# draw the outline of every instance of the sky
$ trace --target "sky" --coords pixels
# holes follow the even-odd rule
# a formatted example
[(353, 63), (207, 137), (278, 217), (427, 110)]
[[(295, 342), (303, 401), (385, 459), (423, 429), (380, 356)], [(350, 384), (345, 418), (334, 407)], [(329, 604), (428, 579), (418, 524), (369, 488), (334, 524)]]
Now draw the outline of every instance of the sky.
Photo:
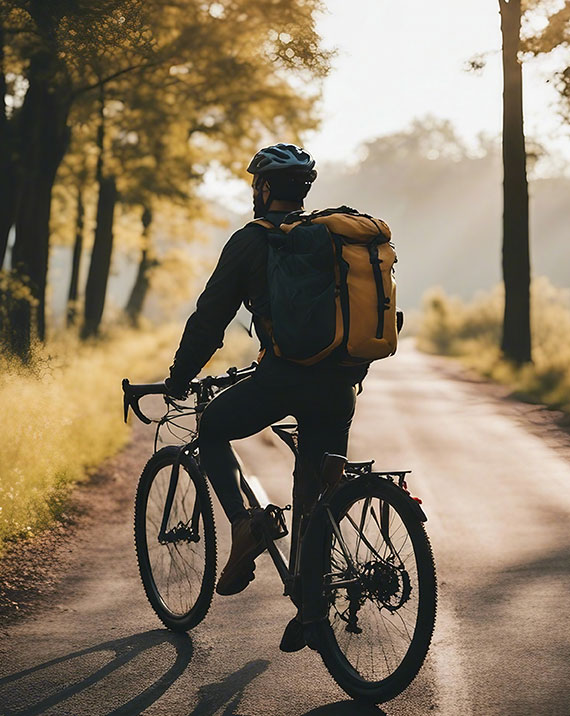
[[(322, 121), (320, 129), (306, 135), (305, 144), (320, 164), (331, 160), (356, 161), (363, 143), (381, 135), (406, 129), (414, 118), (429, 114), (451, 120), (462, 137), (472, 144), (482, 131), (499, 137), (501, 126), (502, 81), (500, 49), (501, 43), (498, 0), (326, 0), (326, 10), (318, 17), (317, 28), (325, 47), (338, 50), (331, 73), (324, 82), (321, 107)], [(527, 136), (538, 139), (554, 152), (570, 157), (570, 136), (561, 123), (556, 110), (557, 93), (548, 80), (560, 65), (561, 57), (554, 56), (532, 60), (524, 65), (525, 125)], [(232, 201), (242, 208), (250, 202), (246, 187), (237, 182), (231, 184), (213, 172), (206, 183), (205, 193), (209, 196), (231, 195)], [(486, 67), (481, 73), (465, 72), (465, 64), (471, 57), (485, 53)]]

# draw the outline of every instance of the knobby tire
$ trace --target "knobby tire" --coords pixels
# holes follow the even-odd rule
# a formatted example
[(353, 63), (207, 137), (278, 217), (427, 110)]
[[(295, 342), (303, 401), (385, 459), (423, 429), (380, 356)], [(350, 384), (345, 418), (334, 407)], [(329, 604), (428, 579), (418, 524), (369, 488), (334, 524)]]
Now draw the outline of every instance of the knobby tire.
[[(378, 498), (386, 502), (396, 511), (410, 538), (415, 560), (419, 593), (418, 607), (413, 638), (405, 655), (397, 668), (383, 679), (376, 681), (365, 678), (359, 673), (345, 656), (339, 645), (330, 621), (331, 611), (328, 618), (313, 625), (317, 648), (331, 676), (344, 691), (355, 699), (369, 703), (382, 703), (392, 699), (406, 689), (418, 673), (427, 655), (434, 628), (437, 604), (437, 586), (434, 559), (430, 543), (423, 524), (410, 504), (410, 498), (396, 486), (372, 475), (355, 479), (342, 487), (331, 501), (331, 510), (336, 521), (340, 522), (352, 505), (367, 497)], [(322, 574), (328, 573), (331, 563), (332, 527), (328, 527), (326, 533)]]

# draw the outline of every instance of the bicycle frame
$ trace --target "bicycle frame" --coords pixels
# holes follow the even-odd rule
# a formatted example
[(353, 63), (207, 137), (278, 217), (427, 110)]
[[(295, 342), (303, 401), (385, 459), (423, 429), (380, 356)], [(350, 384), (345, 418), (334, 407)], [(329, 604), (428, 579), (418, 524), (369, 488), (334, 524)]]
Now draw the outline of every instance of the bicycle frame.
[[(429, 540), (421, 523), (426, 520), (418, 498), (411, 497), (406, 484), (407, 471), (374, 471), (373, 461), (349, 462), (344, 456), (324, 453), (319, 476), (320, 494), (316, 496), (311, 484), (294, 483), (294, 508), (288, 561), (276, 541), (287, 534), (283, 508), (270, 504), (262, 508), (238, 457), (239, 485), (251, 508), (257, 508), (251, 523), (257, 540), (256, 551), (267, 549), (288, 596), (298, 609), (295, 642), (282, 641), (282, 649), (289, 652), (307, 646), (319, 652), (336, 683), (350, 696), (379, 704), (402, 692), (417, 674), (428, 651), (434, 625), (437, 596), (435, 566)], [(216, 583), (216, 526), (207, 474), (202, 468), (198, 440), (202, 412), (219, 391), (253, 374), (253, 366), (241, 371), (231, 368), (224, 375), (192, 380), (193, 405), (181, 405), (167, 393), (166, 384), (131, 385), (126, 378), (123, 382), (125, 419), (130, 407), (144, 423), (156, 423), (155, 454), (142, 472), (135, 502), (135, 543), (144, 590), (155, 612), (169, 629), (186, 631), (202, 621), (211, 605)], [(138, 405), (141, 397), (163, 394), (167, 411), (158, 421), (147, 417)], [(298, 458), (295, 423), (278, 423), (270, 427)], [(166, 430), (174, 437), (164, 440)], [(158, 451), (159, 440), (167, 445)], [(382, 624), (387, 634), (377, 632)]]
[[(268, 552), (284, 585), (284, 595), (289, 596), (297, 606), (306, 603), (310, 593), (315, 594), (315, 576), (311, 567), (318, 562), (326, 525), (330, 525), (352, 573), (356, 576), (357, 570), (328, 503), (343, 483), (325, 485), (309, 516), (300, 515), (295, 531), (291, 536), (295, 551), (288, 561), (271, 535), (267, 524), (262, 523)], [(180, 464), (184, 459), (191, 460), (202, 473), (197, 455), (199, 422), (202, 411), (214, 396), (213, 387), (223, 387), (251, 374), (254, 366), (241, 372), (230, 368), (225, 376), (195, 380), (196, 405), (192, 408), (181, 407), (170, 398), (165, 400), (176, 414), (168, 413), (156, 423), (155, 448), (156, 452), (160, 429), (164, 425), (171, 425), (184, 430), (188, 429), (174, 421), (192, 415), (196, 415), (196, 429), (190, 429), (193, 439), (180, 447), (177, 460), (173, 464), (158, 537), (161, 542), (166, 543), (180, 540), (195, 541), (199, 540), (197, 523), (200, 515), (199, 497), (195, 499), (190, 520), (185, 524), (180, 522), (168, 530), (168, 524), (179, 478)], [(347, 477), (354, 479), (368, 475), (386, 479), (393, 489), (405, 491), (409, 498), (409, 508), (416, 512), (416, 517), (423, 521), (427, 519), (417, 501), (409, 495), (405, 481), (406, 475), (411, 471), (396, 471), (372, 472), (372, 461), (353, 463), (343, 462), (346, 466)], [(123, 391), (131, 390), (136, 400), (134, 404), (125, 398), (125, 416), (129, 404), (138, 416), (148, 423), (152, 421), (142, 415), (138, 406), (138, 397), (146, 394), (165, 392), (156, 386), (137, 386), (129, 386), (128, 381), (123, 381)], [(298, 426), (294, 423), (280, 423), (270, 426), (274, 433), (298, 456), (295, 432)], [(373, 515), (386, 543), (394, 552), (389, 533), (389, 504), (382, 503), (379, 518)], [(261, 507), (259, 500), (247, 481), (244, 470), (238, 459), (240, 478), (240, 487), (251, 507)], [(303, 621), (308, 624), (325, 618), (327, 610), (313, 599), (311, 608), (306, 612), (303, 608)], [(350, 586), (354, 580), (343, 575), (341, 581), (330, 583), (336, 587)], [(282, 519), (283, 509), (270, 504), (270, 509)], [(364, 528), (349, 518), (361, 534)], [(375, 553), (373, 548), (362, 534), (364, 544)], [(329, 574), (330, 579), (341, 575)], [(292, 523), (295, 527), (295, 512)]]
[[(330, 500), (340, 485), (327, 486), (319, 496), (311, 514), (307, 526), (303, 517), (298, 521), (296, 539), (296, 551), (288, 561), (268, 529), (264, 527), (264, 533), (268, 552), (284, 586), (284, 596), (289, 596), (298, 607), (304, 599), (299, 589), (299, 583), (313, 581), (302, 577), (303, 561), (302, 557), (304, 544), (308, 535), (308, 558), (305, 562), (305, 566), (314, 562), (317, 557), (319, 538), (311, 526), (316, 521), (320, 535), (326, 520), (335, 536), (355, 577), (347, 579), (344, 575), (340, 580), (330, 582), (332, 587), (346, 587), (356, 582), (357, 569), (353, 562), (350, 551), (346, 546), (338, 524), (334, 518), (329, 505)], [(167, 530), (169, 517), (179, 478), (180, 461), (185, 457), (195, 460), (198, 467), (200, 462), (196, 459), (197, 437), (191, 442), (180, 448), (179, 460), (173, 464), (162, 520), (159, 537), (168, 542), (170, 534), (176, 539), (182, 534), (185, 539), (192, 540), (197, 533), (197, 522), (200, 512), (197, 496), (192, 512), (192, 517), (187, 525), (179, 524)], [(373, 475), (393, 483), (394, 489), (403, 489), (405, 478), (409, 471), (389, 472), (372, 472), (372, 462), (367, 463), (347, 463), (347, 467), (353, 479), (365, 475)], [(297, 454), (294, 435), (291, 431), (297, 428), (296, 424), (283, 423), (272, 426), (272, 430)], [(250, 507), (261, 507), (260, 502), (246, 479), (243, 466), (238, 457), (238, 466), (240, 474), (240, 487), (247, 499)], [(390, 546), (388, 505), (384, 503), (381, 508), (379, 526), (386, 542)], [(307, 623), (323, 618), (322, 610), (307, 612)], [(410, 498), (411, 505), (425, 519), (419, 504)], [(376, 552), (363, 534), (363, 543), (376, 554)], [(358, 525), (348, 516), (354, 527), (358, 530)], [(341, 575), (329, 574), (330, 579)], [(319, 516), (313, 521), (314, 514)], [(320, 519), (324, 513), (325, 520)], [(359, 525), (361, 534), (363, 526)]]
[[(186, 533), (186, 538), (192, 540), (197, 533), (196, 523), (199, 518), (200, 509), (197, 495), (194, 504), (190, 521), (185, 525), (179, 524), (168, 530), (168, 523), (179, 479), (180, 463), (184, 456), (191, 457), (199, 464), (194, 456), (197, 448), (197, 437), (191, 442), (181, 447), (179, 453), (179, 458), (172, 466), (170, 478), (159, 534), (159, 541), (168, 542), (175, 535), (175, 531), (184, 529)], [(284, 585), (286, 595), (290, 595), (295, 577), (294, 571), (274, 539), (264, 529), (268, 551)], [(246, 497), (250, 507), (262, 507), (255, 493), (247, 481), (243, 466), (238, 457), (238, 464), (240, 475), (240, 488)], [(297, 427), (296, 424), (279, 424), (271, 427), (277, 434), (286, 436), (285, 442), (296, 453), (296, 448), (293, 436), (287, 431)], [(297, 542), (299, 553), (300, 545), (299, 534)], [(299, 533), (303, 524), (300, 521)]]

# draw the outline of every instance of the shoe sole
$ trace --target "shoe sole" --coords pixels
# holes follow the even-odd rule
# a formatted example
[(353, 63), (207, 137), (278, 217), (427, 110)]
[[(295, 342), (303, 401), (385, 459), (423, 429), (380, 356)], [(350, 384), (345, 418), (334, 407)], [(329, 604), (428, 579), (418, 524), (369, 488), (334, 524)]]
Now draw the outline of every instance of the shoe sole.
[[(238, 572), (234, 580), (229, 580), (229, 582), (225, 587), (223, 581), (223, 571), (216, 587), (216, 593), (223, 596), (227, 596), (239, 593), (245, 589), (255, 578), (255, 559), (266, 550), (264, 545), (253, 550), (248, 554), (244, 555), (234, 570)], [(248, 577), (244, 577), (245, 565), (248, 561), (251, 565), (251, 569), (247, 571)], [(222, 586), (220, 590), (220, 581), (222, 581)]]
[[(288, 653), (293, 653), (301, 650), (307, 646), (307, 642), (305, 636), (303, 628), (297, 628), (296, 632), (292, 634), (292, 630), (288, 625), (279, 645), (279, 649), (283, 652)], [(293, 635), (289, 636), (288, 637), (288, 632)]]

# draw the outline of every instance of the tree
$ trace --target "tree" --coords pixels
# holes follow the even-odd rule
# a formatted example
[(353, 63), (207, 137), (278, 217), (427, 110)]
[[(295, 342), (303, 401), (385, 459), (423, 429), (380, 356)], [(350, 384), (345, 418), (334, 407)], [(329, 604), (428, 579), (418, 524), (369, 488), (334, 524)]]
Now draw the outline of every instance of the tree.
[(84, 319), (81, 334), (84, 339), (96, 334), (103, 315), (107, 283), (110, 269), (113, 243), (113, 226), (115, 207), (118, 195), (115, 175), (107, 172), (105, 165), (105, 96), (103, 84), (100, 88), (100, 110), (99, 125), (97, 135), (97, 145), (99, 152), (96, 173), (96, 179), (99, 189), (97, 207), (95, 234), (85, 292)]
[(84, 195), (84, 186), (78, 182), (77, 189), (76, 216), (75, 227), (76, 227), (72, 258), (72, 266), (68, 293), (66, 318), (68, 327), (76, 322), (77, 314), (77, 307), (79, 291), (79, 280), (84, 237), (84, 218), (85, 214)]
[[(179, 127), (185, 122), (187, 137), (199, 138), (191, 155), (196, 175), (202, 175), (209, 161), (221, 156), (223, 164), (233, 170), (242, 162), (244, 150), (269, 130), (294, 133), (298, 129), (314, 126), (313, 97), (293, 87), (289, 78), (294, 74), (311, 80), (327, 73), (329, 54), (321, 50), (312, 15), (319, 6), (319, 0), (240, 0), (207, 3), (200, 0), (97, 0), (93, 2), (29, 0), (0, 0), (0, 252), (4, 253), (8, 232), (15, 225), (16, 235), (12, 266), (18, 278), (28, 285), (37, 305), (37, 334), (42, 339), (46, 336), (45, 297), (50, 240), (50, 214), (54, 180), (71, 138), (70, 114), (78, 101), (88, 100), (103, 112), (115, 93), (123, 93), (130, 103), (147, 86), (157, 88), (156, 105), (165, 100)], [(92, 299), (86, 333), (96, 333), (103, 309), (106, 275), (111, 253), (114, 202), (121, 196), (121, 180), (111, 156), (101, 157), (99, 177), (98, 223), (88, 292)], [(107, 151), (131, 131), (127, 123), (103, 128), (109, 138)], [(30, 343), (32, 313), (24, 320), (20, 317), (17, 326), (23, 335), (22, 346)], [(158, 136), (143, 117), (144, 134)]]
[(148, 207), (144, 207), (141, 221), (143, 226), (141, 255), (135, 281), (125, 308), (125, 312), (130, 322), (134, 327), (138, 327), (145, 300), (150, 284), (150, 278), (149, 276), (151, 269), (158, 265), (158, 261), (152, 254), (152, 250), (149, 239), (149, 229), (152, 222), (152, 210)]
[[(502, 40), (503, 86), (503, 165), (504, 169), (503, 196), (503, 242), (502, 263), (505, 292), (504, 320), (501, 346), (504, 356), (518, 365), (532, 360), (530, 321), (530, 272), (528, 189), (526, 169), (527, 154), (526, 150), (523, 117), (523, 91), (521, 51), (548, 52), (560, 44), (568, 44), (570, 36), (570, 2), (566, 0), (563, 8), (551, 15), (546, 29), (537, 36), (528, 35), (528, 28), (521, 34), (521, 24), (537, 10), (548, 13), (553, 4), (546, 0), (499, 0)], [(560, 89), (563, 95), (567, 87), (570, 98), (570, 67), (558, 76)], [(470, 61), (471, 69), (480, 69), (485, 62), (479, 57)]]
[(9, 180), (13, 173), (13, 158), (11, 148), (12, 144), (11, 127), (9, 123), (8, 110), (6, 99), (8, 92), (8, 83), (6, 77), (6, 34), (4, 13), (0, 13), (0, 270), (3, 266), (7, 247), (9, 232), (13, 223), (15, 203), (15, 184)]
[[(70, 131), (68, 119), (71, 108), (76, 98), (122, 73), (138, 69), (152, 51), (146, 36), (140, 2), (136, 0), (100, 0), (90, 3), (62, 0), (47, 3), (42, 0), (2, 0), (0, 7), (1, 74), (0, 87), (3, 111), (0, 121), (0, 148), (7, 148), (0, 176), (0, 250), (4, 247), (9, 229), (15, 225), (16, 238), (12, 256), (12, 267), (17, 278), (28, 285), (37, 307), (37, 334), (42, 341), (46, 335), (45, 297), (49, 251), (51, 199), (56, 173), (69, 145)], [(22, 335), (18, 345), (29, 345), (32, 328), (32, 312), (26, 316), (20, 315), (13, 322)], [(110, 65), (114, 59), (114, 68), (111, 74), (94, 80), (93, 67), (102, 56)]]
[[(314, 97), (294, 90), (289, 77), (301, 74), (314, 80), (325, 74), (328, 68), (328, 54), (319, 49), (312, 16), (317, 2), (279, 1), (279, 11), (269, 11), (265, 3), (241, 0), (225, 5), (218, 3), (206, 5), (195, 0), (188, 0), (182, 5), (149, 2), (150, 22), (156, 42), (157, 62), (144, 70), (144, 82), (132, 83), (129, 78), (119, 77), (106, 88), (109, 111), (101, 114), (109, 136), (105, 169), (115, 179), (117, 191), (112, 194), (113, 199), (152, 212), (153, 198), (167, 198), (175, 202), (189, 202), (208, 165), (213, 161), (241, 175), (244, 161), (266, 132), (285, 132), (297, 138), (300, 130), (315, 126)], [(106, 257), (112, 251), (112, 213), (111, 218), (96, 234), (92, 260), (99, 263), (90, 271), (86, 293), (84, 338), (98, 333), (105, 297), (106, 279), (100, 272), (109, 270), (109, 260), (100, 261), (99, 243)], [(132, 322), (137, 322), (149, 284), (148, 273), (153, 264), (149, 230), (146, 226), (142, 240), (141, 258), (135, 291), (127, 312)]]
[(530, 270), (528, 192), (522, 94), (522, 69), (520, 60), (521, 0), (499, 0), (501, 20), (503, 76), (503, 163), (504, 170), (503, 191), (503, 240), (502, 263), (505, 292), (505, 301), (503, 331), (501, 346), (504, 356), (518, 364), (531, 361), (530, 304)]

